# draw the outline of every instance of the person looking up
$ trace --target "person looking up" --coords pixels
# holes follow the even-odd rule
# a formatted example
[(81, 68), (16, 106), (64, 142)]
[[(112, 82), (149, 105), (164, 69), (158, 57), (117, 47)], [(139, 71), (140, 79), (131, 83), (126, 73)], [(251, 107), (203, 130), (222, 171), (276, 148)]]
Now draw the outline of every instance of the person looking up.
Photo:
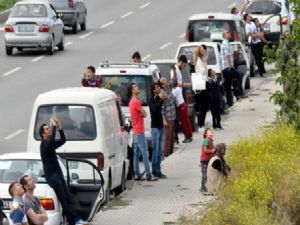
[(10, 210), (10, 219), (12, 220), (13, 224), (14, 225), (29, 225), (28, 222), (25, 211), (24, 210), (24, 204), (22, 200), (22, 198), (24, 194), (24, 190), (22, 186), (19, 182), (14, 182), (9, 185), (8, 191), (12, 198), (13, 198), (12, 203)]
[(128, 94), (131, 98), (129, 104), (129, 109), (132, 121), (133, 131), (133, 136), (134, 158), (134, 179), (138, 181), (143, 180), (140, 172), (139, 161), (140, 150), (141, 151), (143, 159), (145, 171), (146, 171), (146, 181), (156, 181), (157, 179), (156, 177), (152, 176), (149, 162), (148, 157), (148, 148), (147, 141), (145, 136), (144, 123), (144, 119), (147, 115), (146, 111), (142, 107), (140, 100), (138, 98), (140, 91), (138, 86), (133, 82), (128, 88)]
[(84, 74), (84, 76), (81, 81), (82, 86), (85, 87), (100, 87), (101, 82), (99, 81), (101, 80), (96, 79), (95, 74), (95, 67), (91, 66), (88, 66)]
[[(43, 165), (44, 172), (46, 180), (50, 187), (52, 187), (57, 196), (57, 197), (61, 204), (63, 211), (64, 215), (65, 215), (69, 225), (87, 225), (88, 223), (79, 218), (79, 217), (75, 211), (74, 205), (62, 171), (57, 158), (56, 149), (63, 145), (66, 141), (66, 140), (60, 121), (56, 119), (50, 118), (50, 124), (52, 127), (52, 129), (45, 123), (40, 126), (39, 133), (42, 140), (40, 146), (40, 152)], [(60, 138), (59, 140), (55, 140), (56, 132), (57, 128), (59, 130)]]
[(20, 183), (25, 191), (25, 193), (23, 197), (24, 209), (25, 212), (27, 216), (29, 225), (43, 225), (48, 219), (47, 213), (41, 205), (39, 199), (33, 195), (34, 190), (36, 186), (34, 180), (31, 176), (25, 175), (20, 179)]

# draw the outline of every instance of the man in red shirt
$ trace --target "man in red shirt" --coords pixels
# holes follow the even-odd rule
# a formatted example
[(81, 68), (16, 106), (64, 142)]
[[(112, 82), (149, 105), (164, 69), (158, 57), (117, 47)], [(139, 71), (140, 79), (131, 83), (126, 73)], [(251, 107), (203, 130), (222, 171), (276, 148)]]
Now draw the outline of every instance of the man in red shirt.
[(144, 132), (144, 119), (147, 115), (140, 102), (138, 98), (138, 96), (140, 92), (138, 86), (134, 83), (133, 83), (129, 86), (128, 91), (128, 93), (131, 97), (129, 104), (129, 109), (132, 121), (133, 129), (133, 136), (134, 158), (134, 175), (135, 180), (142, 180), (142, 179), (139, 166), (139, 153), (141, 150), (142, 154), (143, 160), (146, 173), (146, 177), (147, 181), (154, 181), (158, 179), (153, 176), (152, 177), (150, 166), (148, 159), (148, 148), (147, 143)]

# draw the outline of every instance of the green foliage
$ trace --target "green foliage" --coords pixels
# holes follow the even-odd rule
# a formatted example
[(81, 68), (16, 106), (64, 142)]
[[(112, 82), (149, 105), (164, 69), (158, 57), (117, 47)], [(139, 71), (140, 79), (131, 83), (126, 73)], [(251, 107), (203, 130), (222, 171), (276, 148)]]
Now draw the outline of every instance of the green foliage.
[(271, 97), (275, 104), (281, 105), (281, 108), (279, 114), (288, 122), (298, 130), (300, 130), (300, 62), (300, 22), (299, 18), (300, 8), (300, 0), (291, 0), (294, 6), (293, 8), (295, 13), (296, 19), (293, 24), (293, 30), (291, 34), (287, 34), (283, 35), (281, 42), (277, 49), (274, 45), (272, 49), (265, 48), (264, 51), (266, 58), (267, 63), (275, 63), (275, 68), (273, 71), (274, 74), (281, 74), (276, 81), (278, 83), (283, 86), (283, 92), (277, 90)]
[(280, 125), (270, 129), (260, 130), (260, 135), (239, 140), (230, 147), (227, 160), (232, 169), (232, 173), (226, 182), (219, 196), (218, 201), (209, 208), (203, 217), (188, 223), (189, 217), (181, 218), (181, 224), (210, 225), (280, 225), (291, 224), (296, 225), (300, 224), (300, 141), (300, 137), (294, 129), (286, 125)]
[(0, 0), (0, 12), (10, 8), (14, 5), (17, 0)]

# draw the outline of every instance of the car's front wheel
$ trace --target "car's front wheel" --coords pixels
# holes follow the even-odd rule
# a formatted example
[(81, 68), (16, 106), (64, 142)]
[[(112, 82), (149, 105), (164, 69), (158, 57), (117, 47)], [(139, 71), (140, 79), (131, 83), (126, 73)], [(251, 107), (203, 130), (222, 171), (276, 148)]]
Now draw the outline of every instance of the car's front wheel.
[(8, 55), (12, 55), (13, 49), (13, 47), (10, 47), (6, 46), (6, 54)]

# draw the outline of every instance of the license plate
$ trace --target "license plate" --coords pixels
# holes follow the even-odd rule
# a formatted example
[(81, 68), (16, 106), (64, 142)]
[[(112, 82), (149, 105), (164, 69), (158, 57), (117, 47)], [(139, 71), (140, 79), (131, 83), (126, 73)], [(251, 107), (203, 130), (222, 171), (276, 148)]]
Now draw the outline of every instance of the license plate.
[(18, 29), (19, 32), (33, 32), (34, 30), (34, 26), (19, 26)]
[(3, 199), (2, 198), (3, 204), (3, 209), (6, 210), (10, 209), (11, 204), (11, 200)]

